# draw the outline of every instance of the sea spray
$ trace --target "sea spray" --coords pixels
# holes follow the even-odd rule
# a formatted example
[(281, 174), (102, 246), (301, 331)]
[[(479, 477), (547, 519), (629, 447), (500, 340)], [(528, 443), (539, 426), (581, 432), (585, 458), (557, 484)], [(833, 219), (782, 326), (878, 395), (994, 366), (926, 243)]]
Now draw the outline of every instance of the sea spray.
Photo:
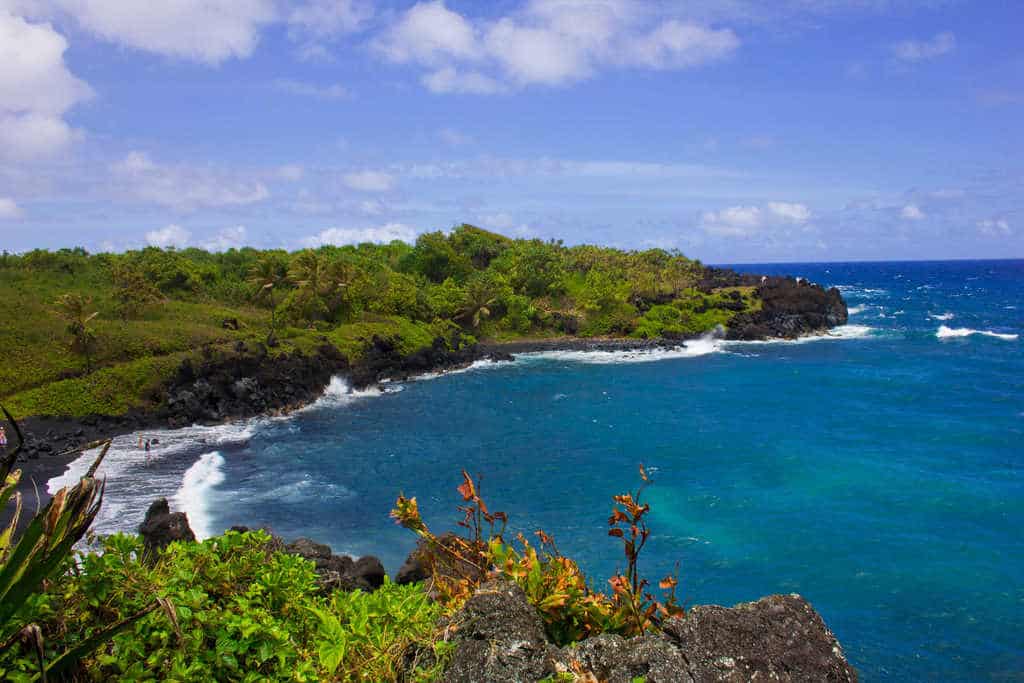
[(210, 499), (216, 486), (224, 482), (225, 476), (223, 471), (224, 459), (220, 452), (214, 451), (202, 455), (185, 473), (181, 485), (173, 499), (173, 507), (186, 513), (191, 527), (198, 540), (202, 540), (215, 534), (217, 530), (213, 528), (210, 510)]

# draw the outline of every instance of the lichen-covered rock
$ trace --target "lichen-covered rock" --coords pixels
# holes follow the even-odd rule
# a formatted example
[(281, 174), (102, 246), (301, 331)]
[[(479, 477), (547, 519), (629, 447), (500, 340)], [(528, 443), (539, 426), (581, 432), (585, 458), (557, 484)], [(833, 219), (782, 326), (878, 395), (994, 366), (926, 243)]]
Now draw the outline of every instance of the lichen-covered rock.
[(708, 606), (692, 608), (685, 617), (666, 620), (663, 632), (630, 638), (604, 633), (561, 649), (548, 642), (540, 616), (517, 585), (497, 579), (484, 584), (448, 622), (456, 648), (443, 680), (453, 683), (531, 682), (571, 671), (579, 680), (628, 683), (641, 676), (647, 683), (701, 683), (720, 681), (735, 683), (757, 680), (790, 682), (819, 681), (850, 683), (857, 681), (856, 671), (848, 664), (836, 639), (809, 603), (799, 596), (772, 596), (731, 608)]
[(166, 498), (160, 498), (151, 504), (142, 523), (139, 528), (139, 534), (142, 536), (147, 553), (152, 555), (175, 541), (195, 541), (196, 538), (188, 523), (187, 515), (182, 512), (171, 513)]
[(598, 680), (610, 683), (629, 683), (638, 677), (643, 677), (646, 683), (673, 683), (692, 680), (688, 671), (686, 662), (680, 650), (662, 635), (650, 635), (629, 639), (614, 634), (600, 634), (573, 646), (562, 648), (553, 659), (553, 668), (557, 671), (572, 671), (589, 673)]
[(542, 621), (536, 609), (528, 603), (525, 594), (517, 585), (504, 581), (490, 581), (481, 586), (449, 623), (449, 628), (453, 630), (456, 647), (443, 679), (450, 683), (481, 683), (489, 681), (515, 683), (525, 683), (540, 680), (551, 673), (550, 660), (558, 650), (547, 642)]
[(728, 608), (713, 605), (692, 607), (685, 618), (669, 619), (664, 626), (664, 633), (677, 644), (687, 659), (689, 672), (695, 681), (742, 681), (757, 680), (800, 681), (857, 681), (857, 674), (847, 661), (839, 644), (820, 616), (806, 600), (797, 595), (775, 595)]

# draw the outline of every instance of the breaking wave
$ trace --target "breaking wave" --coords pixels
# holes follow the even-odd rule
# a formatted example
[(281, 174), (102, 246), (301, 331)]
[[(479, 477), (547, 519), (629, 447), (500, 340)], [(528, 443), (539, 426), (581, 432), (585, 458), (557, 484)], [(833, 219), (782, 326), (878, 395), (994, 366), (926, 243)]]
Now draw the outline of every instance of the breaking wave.
[(977, 335), (992, 337), (1007, 341), (1013, 341), (1019, 338), (1019, 334), (1001, 333), (985, 330), (977, 330), (969, 328), (951, 328), (943, 325), (940, 326), (935, 335), (939, 339), (943, 339), (962, 338)]
[(220, 452), (214, 451), (203, 455), (185, 472), (181, 485), (173, 499), (176, 508), (183, 511), (187, 514), (190, 526), (199, 541), (208, 538), (217, 532), (211, 527), (210, 501), (214, 488), (225, 480), (223, 469), (224, 459)]

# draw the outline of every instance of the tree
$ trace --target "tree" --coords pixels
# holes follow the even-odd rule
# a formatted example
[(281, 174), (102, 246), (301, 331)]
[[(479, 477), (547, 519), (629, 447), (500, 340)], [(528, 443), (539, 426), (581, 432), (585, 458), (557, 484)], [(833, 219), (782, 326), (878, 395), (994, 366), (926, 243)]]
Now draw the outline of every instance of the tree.
[(473, 328), (478, 328), (483, 320), (491, 317), (494, 307), (500, 299), (502, 294), (508, 292), (508, 286), (498, 277), (489, 271), (485, 271), (472, 278), (467, 285), (464, 303), (458, 317), (468, 322)]
[(94, 330), (91, 326), (92, 321), (98, 316), (98, 312), (86, 313), (92, 304), (91, 299), (75, 293), (66, 293), (57, 300), (58, 313), (67, 323), (66, 331), (71, 337), (71, 352), (81, 354), (85, 360), (87, 373), (92, 372), (92, 354), (96, 341), (96, 335)]
[(333, 289), (327, 261), (325, 257), (310, 249), (308, 249), (297, 254), (292, 260), (289, 268), (288, 277), (296, 286), (306, 317), (311, 318), (319, 317), (325, 318), (330, 314), (324, 299)]
[(122, 320), (126, 320), (138, 314), (147, 304), (160, 298), (159, 292), (143, 274), (140, 270), (126, 263), (120, 263), (114, 266), (111, 275), (114, 287), (115, 307)]
[(268, 255), (261, 258), (250, 267), (246, 282), (250, 285), (254, 302), (268, 299), (271, 311), (271, 324), (268, 338), (272, 338), (276, 327), (276, 319), (275, 315), (276, 307), (274, 293), (287, 281), (288, 275), (287, 265), (280, 259)]

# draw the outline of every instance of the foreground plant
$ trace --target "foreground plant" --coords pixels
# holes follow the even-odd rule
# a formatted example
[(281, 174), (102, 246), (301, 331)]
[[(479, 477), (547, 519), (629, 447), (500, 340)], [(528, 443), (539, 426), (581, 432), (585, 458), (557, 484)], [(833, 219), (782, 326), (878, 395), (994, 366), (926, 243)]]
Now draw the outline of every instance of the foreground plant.
[(110, 447), (110, 441), (103, 442), (100, 453), (84, 477), (72, 488), (65, 487), (56, 492), (43, 510), (37, 513), (24, 530), (16, 543), (11, 544), (21, 513), (21, 494), (15, 490), (22, 474), (12, 468), (25, 443), (17, 423), (6, 409), (0, 406), (2, 412), (15, 431), (18, 443), (0, 462), (0, 507), (5, 506), (13, 497), (14, 511), (8, 526), (0, 535), (0, 657), (18, 642), (26, 644), (32, 653), (34, 677), (43, 680), (60, 675), (101, 644), (158, 606), (154, 603), (146, 605), (135, 614), (110, 622), (73, 646), (48, 657), (42, 629), (35, 623), (16, 618), (28, 602), (41, 595), (48, 583), (66, 571), (68, 559), (73, 547), (86, 533), (102, 504), (104, 484), (93, 476)]
[(642, 464), (640, 470), (641, 484), (635, 493), (617, 495), (609, 521), (609, 536), (621, 539), (626, 560), (625, 573), (619, 572), (610, 579), (611, 595), (595, 590), (575, 562), (561, 554), (552, 538), (543, 531), (536, 531), (540, 546), (534, 546), (521, 534), (517, 534), (518, 545), (506, 543), (503, 537), (507, 516), (501, 512), (490, 512), (480, 495), (477, 483), (463, 470), (463, 483), (457, 488), (464, 501), (457, 509), (465, 515), (458, 525), (471, 532), (469, 537), (446, 535), (440, 537), (431, 532), (420, 515), (416, 499), (399, 496), (390, 515), (401, 525), (415, 532), (422, 540), (421, 558), (428, 564), (433, 591), (449, 610), (457, 609), (485, 578), (504, 577), (518, 584), (543, 618), (549, 637), (560, 645), (576, 642), (594, 634), (608, 632), (627, 636), (638, 635), (656, 628), (664, 618), (685, 614), (674, 595), (678, 580), (676, 575), (667, 576), (658, 584), (665, 594), (661, 602), (647, 589), (649, 584), (639, 573), (639, 557), (651, 533), (645, 520), (651, 506), (641, 501), (642, 491), (651, 482)]

